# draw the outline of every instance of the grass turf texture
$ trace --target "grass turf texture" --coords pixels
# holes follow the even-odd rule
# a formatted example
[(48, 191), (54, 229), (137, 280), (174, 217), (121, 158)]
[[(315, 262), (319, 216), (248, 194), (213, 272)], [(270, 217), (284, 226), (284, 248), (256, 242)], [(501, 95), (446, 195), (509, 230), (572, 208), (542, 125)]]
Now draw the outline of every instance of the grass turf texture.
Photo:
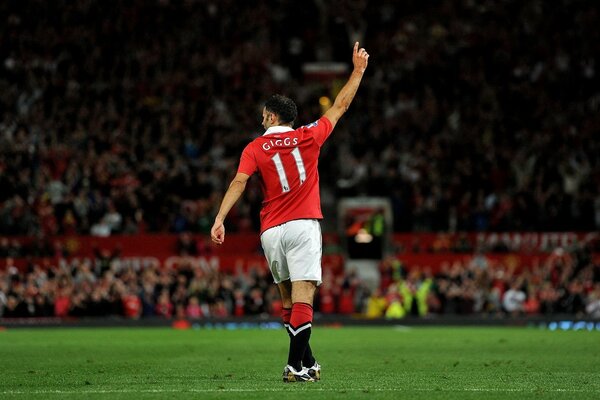
[(130, 399), (134, 398), (259, 399), (395, 399), (399, 398), (448, 399), (496, 398), (501, 399), (547, 399), (600, 398), (600, 332), (549, 331), (530, 328), (331, 328), (315, 327), (311, 342), (323, 370), (323, 381), (314, 383), (287, 384), (281, 383), (281, 373), (287, 358), (288, 338), (284, 330), (177, 330), (161, 328), (17, 329), (0, 331), (0, 399), (85, 398)]

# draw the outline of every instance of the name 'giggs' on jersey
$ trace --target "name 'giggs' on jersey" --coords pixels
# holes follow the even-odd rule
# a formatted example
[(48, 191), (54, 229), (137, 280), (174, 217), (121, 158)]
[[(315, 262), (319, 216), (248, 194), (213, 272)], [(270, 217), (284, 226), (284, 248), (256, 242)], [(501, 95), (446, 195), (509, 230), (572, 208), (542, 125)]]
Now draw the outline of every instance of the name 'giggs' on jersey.
[(264, 135), (255, 139), (247, 145), (241, 156), (238, 172), (252, 175), (258, 171), (264, 198), (260, 214), (261, 224), (261, 233), (270, 228), (292, 220), (301, 219), (322, 219), (319, 188), (318, 161), (321, 147), (332, 131), (332, 125), (326, 117), (321, 117), (317, 122), (295, 129), (279, 126), (269, 128)]
[(274, 147), (288, 146), (292, 145), (294, 146), (298, 144), (299, 139), (297, 137), (289, 138), (291, 137), (287, 137), (283, 139), (270, 140), (270, 141), (266, 143), (263, 143), (261, 147), (262, 147), (263, 150), (267, 151)]

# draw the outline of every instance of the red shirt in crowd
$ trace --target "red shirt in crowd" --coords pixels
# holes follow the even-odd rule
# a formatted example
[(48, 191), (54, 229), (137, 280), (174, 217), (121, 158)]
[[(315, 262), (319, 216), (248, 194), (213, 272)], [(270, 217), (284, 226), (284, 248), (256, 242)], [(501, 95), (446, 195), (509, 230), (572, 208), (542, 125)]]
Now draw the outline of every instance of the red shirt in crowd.
[(123, 295), (122, 300), (123, 308), (125, 317), (132, 318), (138, 318), (141, 313), (142, 305), (141, 301), (139, 297), (133, 294), (128, 294), (124, 296)]
[(335, 312), (335, 299), (333, 291), (327, 285), (323, 285), (319, 291), (320, 301), (320, 309), (323, 314), (331, 314)]
[(60, 317), (65, 317), (68, 315), (70, 306), (70, 299), (68, 296), (60, 295), (59, 296), (55, 298), (54, 305), (54, 312), (55, 316)]

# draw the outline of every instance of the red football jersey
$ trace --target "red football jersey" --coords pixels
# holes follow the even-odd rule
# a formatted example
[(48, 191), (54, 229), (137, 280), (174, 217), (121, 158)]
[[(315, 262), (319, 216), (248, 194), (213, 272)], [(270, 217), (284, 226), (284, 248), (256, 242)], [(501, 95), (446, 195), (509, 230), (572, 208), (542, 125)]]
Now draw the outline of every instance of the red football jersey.
[(287, 127), (277, 126), (269, 128), (264, 135), (254, 140), (246, 146), (241, 157), (238, 172), (250, 175), (259, 172), (264, 199), (260, 215), (261, 221), (261, 233), (270, 228), (292, 220), (303, 219), (322, 219), (320, 200), (318, 166), (318, 159), (321, 147), (332, 131), (332, 124), (326, 117), (322, 117), (317, 121), (294, 130)]

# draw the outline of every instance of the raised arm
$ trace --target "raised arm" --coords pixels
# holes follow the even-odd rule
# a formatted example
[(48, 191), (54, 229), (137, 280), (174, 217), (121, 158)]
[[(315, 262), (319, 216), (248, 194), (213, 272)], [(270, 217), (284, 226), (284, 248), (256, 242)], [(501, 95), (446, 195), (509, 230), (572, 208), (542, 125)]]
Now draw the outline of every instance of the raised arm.
[(213, 242), (220, 245), (224, 242), (225, 236), (224, 220), (234, 204), (238, 201), (245, 189), (249, 176), (249, 175), (242, 173), (237, 173), (230, 185), (223, 199), (218, 213), (211, 231), (211, 238)]
[(334, 128), (336, 123), (347, 110), (349, 107), (357, 91), (368, 64), (369, 55), (364, 48), (359, 48), (359, 43), (356, 42), (353, 49), (353, 55), (352, 59), (354, 67), (353, 71), (348, 81), (340, 91), (335, 100), (333, 105), (324, 115), (331, 123)]

